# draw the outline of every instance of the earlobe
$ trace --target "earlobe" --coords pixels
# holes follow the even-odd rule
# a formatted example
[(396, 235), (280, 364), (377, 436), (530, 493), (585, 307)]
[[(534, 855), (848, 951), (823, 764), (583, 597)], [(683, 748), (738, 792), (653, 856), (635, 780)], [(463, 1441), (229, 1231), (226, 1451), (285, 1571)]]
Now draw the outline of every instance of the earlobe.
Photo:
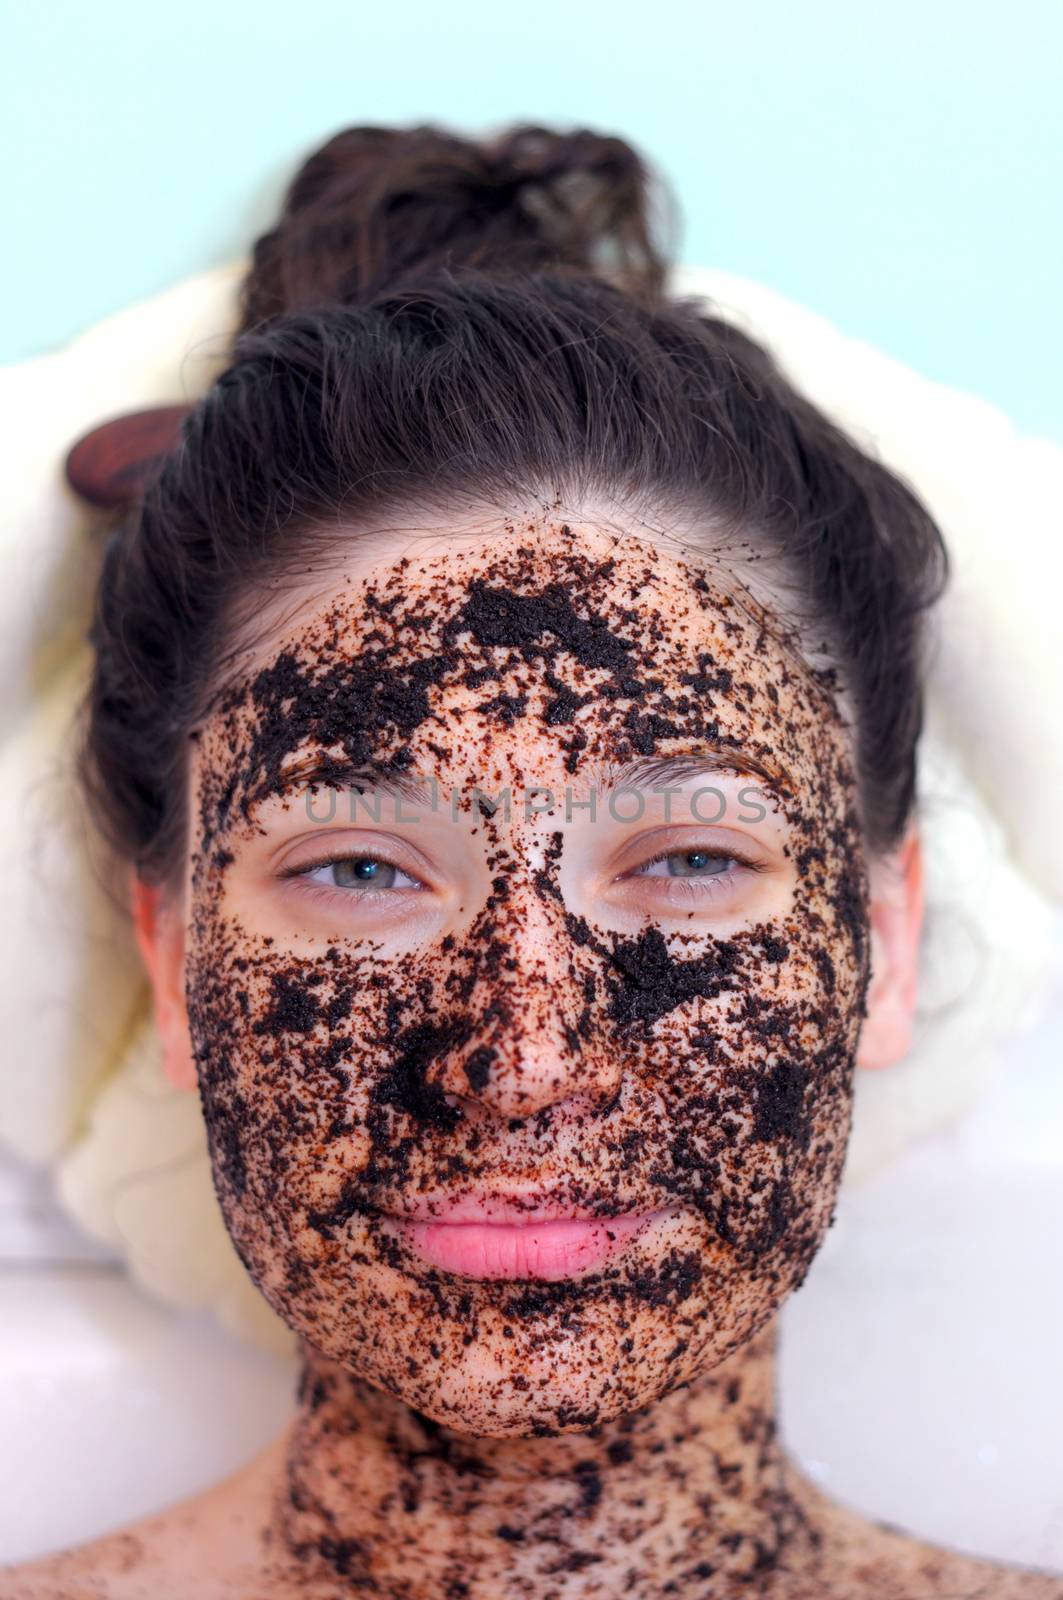
[(172, 915), (165, 901), (163, 890), (134, 875), (131, 887), (131, 908), (136, 939), (152, 991), (155, 1022), (160, 1043), (161, 1061), (167, 1078), (176, 1088), (193, 1089), (197, 1086), (195, 1063), (188, 1030), (183, 977), (184, 937), (180, 920)]

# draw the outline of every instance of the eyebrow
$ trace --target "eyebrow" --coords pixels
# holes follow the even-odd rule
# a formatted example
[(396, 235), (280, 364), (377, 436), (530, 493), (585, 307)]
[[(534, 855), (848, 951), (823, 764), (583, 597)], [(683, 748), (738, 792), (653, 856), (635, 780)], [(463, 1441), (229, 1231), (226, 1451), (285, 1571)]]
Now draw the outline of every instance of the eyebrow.
[(412, 771), (405, 771), (392, 765), (366, 760), (355, 761), (342, 756), (332, 756), (324, 752), (309, 752), (282, 769), (272, 792), (283, 793), (293, 784), (309, 785), (317, 783), (358, 790), (392, 793), (415, 803), (430, 801), (437, 792), (438, 785)]
[(602, 789), (624, 788), (643, 789), (661, 788), (709, 773), (732, 773), (759, 777), (773, 788), (793, 791), (797, 788), (793, 776), (780, 762), (767, 760), (722, 740), (707, 740), (688, 752), (662, 757), (646, 757), (618, 766), (606, 766), (598, 772)]
[[(779, 762), (766, 760), (725, 741), (708, 739), (688, 751), (663, 757), (643, 757), (618, 765), (606, 765), (593, 772), (602, 791), (625, 788), (640, 789), (666, 788), (712, 772), (756, 776), (774, 789), (796, 790), (792, 774)], [(276, 792), (285, 792), (290, 785), (322, 783), (361, 790), (393, 793), (413, 803), (434, 803), (439, 794), (438, 780), (371, 760), (354, 761), (322, 752), (309, 752), (282, 769)]]

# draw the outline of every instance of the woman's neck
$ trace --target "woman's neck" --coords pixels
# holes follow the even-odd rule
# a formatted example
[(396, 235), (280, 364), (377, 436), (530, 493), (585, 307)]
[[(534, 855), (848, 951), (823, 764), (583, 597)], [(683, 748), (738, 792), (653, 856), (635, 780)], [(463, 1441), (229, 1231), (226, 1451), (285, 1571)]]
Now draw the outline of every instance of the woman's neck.
[(280, 1591), (336, 1593), (337, 1578), (353, 1590), (408, 1597), (588, 1596), (728, 1593), (730, 1577), (758, 1574), (758, 1593), (772, 1593), (771, 1573), (812, 1565), (818, 1538), (801, 1511), (794, 1474), (775, 1437), (775, 1326), (770, 1326), (711, 1372), (647, 1408), (585, 1432), (533, 1438), (481, 1439), (436, 1425), (394, 1398), (361, 1382), (308, 1346), (303, 1347), (298, 1413), (285, 1438), (283, 1468), (273, 1492), (269, 1547), (275, 1553)]

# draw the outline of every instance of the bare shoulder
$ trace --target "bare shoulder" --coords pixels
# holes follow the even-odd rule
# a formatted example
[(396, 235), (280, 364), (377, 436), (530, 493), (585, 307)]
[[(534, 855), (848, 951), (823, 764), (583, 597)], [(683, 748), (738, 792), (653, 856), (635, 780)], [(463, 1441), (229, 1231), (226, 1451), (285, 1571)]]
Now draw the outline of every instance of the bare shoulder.
[(838, 1576), (840, 1591), (853, 1600), (966, 1600), (1063, 1600), (1063, 1575), (976, 1557), (915, 1538), (886, 1522), (871, 1520), (831, 1499), (806, 1480), (801, 1497), (811, 1521), (823, 1534), (822, 1570)]
[(224, 1600), (247, 1591), (247, 1579), (258, 1568), (260, 1553), (260, 1485), (273, 1453), (272, 1447), (235, 1474), (176, 1505), (87, 1544), (14, 1567), (0, 1569), (0, 1600), (169, 1600), (195, 1593), (202, 1600)]

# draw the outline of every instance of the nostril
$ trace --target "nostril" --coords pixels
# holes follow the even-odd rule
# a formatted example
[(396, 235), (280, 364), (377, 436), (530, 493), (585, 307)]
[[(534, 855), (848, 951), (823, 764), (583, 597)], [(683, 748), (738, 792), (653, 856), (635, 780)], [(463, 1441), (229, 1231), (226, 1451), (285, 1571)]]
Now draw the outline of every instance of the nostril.
[(620, 1100), (623, 1088), (623, 1080), (619, 1078), (612, 1091), (602, 1098), (595, 1108), (596, 1113), (601, 1116), (606, 1116), (614, 1111)]
[(493, 1046), (480, 1046), (473, 1051), (464, 1063), (465, 1075), (471, 1089), (475, 1092), (480, 1092), (486, 1087), (490, 1077), (492, 1063), (496, 1060), (498, 1052)]

